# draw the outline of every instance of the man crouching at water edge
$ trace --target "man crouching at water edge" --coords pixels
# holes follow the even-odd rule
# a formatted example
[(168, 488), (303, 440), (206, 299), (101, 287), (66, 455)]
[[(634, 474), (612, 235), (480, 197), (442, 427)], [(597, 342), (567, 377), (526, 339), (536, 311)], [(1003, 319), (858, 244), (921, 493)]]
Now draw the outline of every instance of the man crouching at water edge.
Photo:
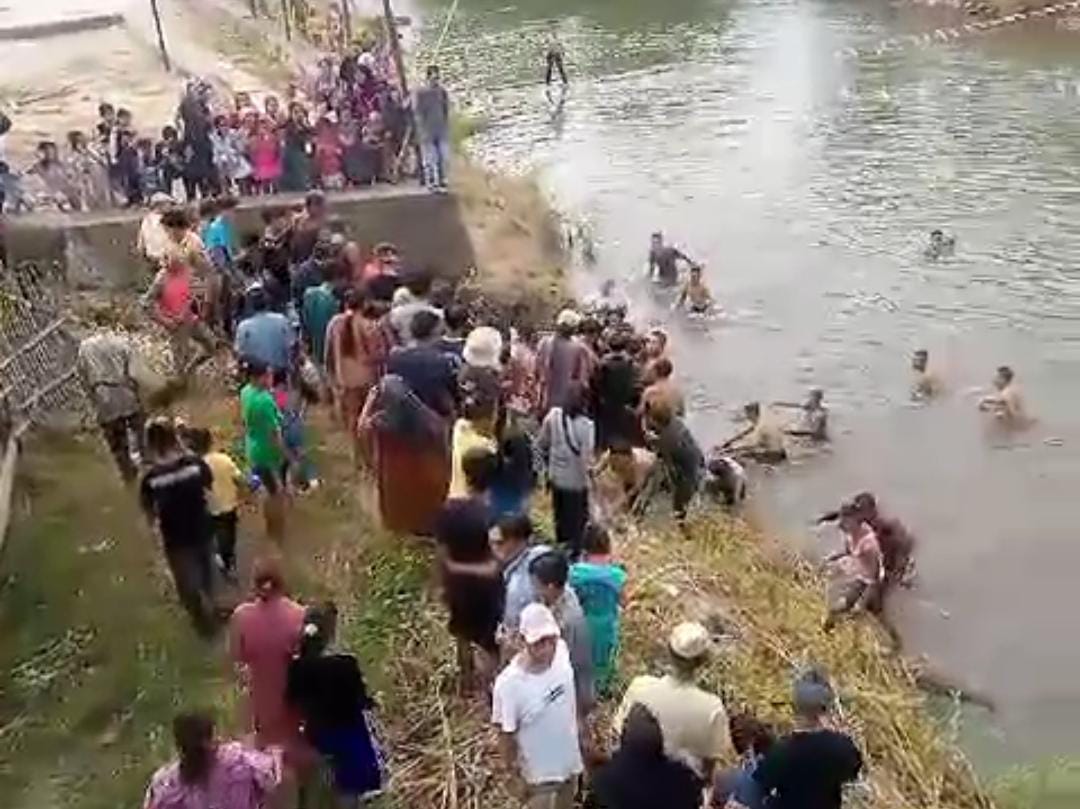
[(829, 606), (823, 629), (831, 631), (843, 615), (869, 611), (877, 619), (890, 638), (895, 648), (900, 648), (900, 637), (883, 613), (883, 591), (885, 580), (883, 556), (878, 537), (860, 509), (853, 501), (841, 507), (838, 517), (838, 526), (845, 539), (844, 548), (824, 558), (821, 566), (831, 572), (828, 596)]

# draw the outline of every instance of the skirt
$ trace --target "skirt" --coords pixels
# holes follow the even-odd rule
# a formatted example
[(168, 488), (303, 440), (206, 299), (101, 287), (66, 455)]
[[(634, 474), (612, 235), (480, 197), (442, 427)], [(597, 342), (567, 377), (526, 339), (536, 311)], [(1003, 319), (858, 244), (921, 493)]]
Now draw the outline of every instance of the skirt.
[(310, 740), (315, 748), (324, 758), (332, 771), (336, 791), (342, 794), (361, 796), (369, 795), (381, 790), (385, 776), (383, 755), (370, 730), (367, 716), (362, 716), (357, 724), (341, 728), (323, 729), (310, 735)]
[(449, 490), (450, 464), (448, 455), (442, 447), (421, 446), (384, 431), (377, 431), (375, 439), (375, 462), (379, 510), (383, 526), (392, 532), (428, 536), (433, 534), (435, 523)]

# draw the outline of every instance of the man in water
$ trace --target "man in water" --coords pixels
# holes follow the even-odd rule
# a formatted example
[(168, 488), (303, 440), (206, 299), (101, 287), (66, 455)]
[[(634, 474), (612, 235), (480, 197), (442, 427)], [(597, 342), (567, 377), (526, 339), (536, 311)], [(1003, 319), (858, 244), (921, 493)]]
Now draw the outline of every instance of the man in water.
[(598, 293), (586, 300), (586, 309), (589, 314), (595, 317), (605, 325), (610, 325), (620, 323), (625, 320), (629, 307), (628, 299), (618, 290), (617, 283), (614, 279), (607, 279), (602, 284)]
[(912, 390), (912, 398), (918, 400), (929, 400), (941, 392), (942, 384), (938, 375), (933, 371), (929, 369), (929, 355), (927, 349), (919, 349), (914, 354), (912, 360), (912, 368), (915, 375)]
[(744, 408), (744, 414), (750, 424), (719, 447), (718, 451), (731, 450), (733, 455), (749, 458), (760, 463), (773, 464), (787, 460), (787, 455), (782, 431), (778, 425), (774, 415), (768, 408), (763, 409), (759, 402), (750, 402)]
[(808, 439), (813, 442), (824, 442), (828, 440), (828, 410), (824, 404), (824, 394), (822, 389), (816, 388), (810, 391), (807, 399), (803, 404), (781, 403), (775, 403), (779, 406), (800, 408), (801, 412), (795, 427), (784, 430), (787, 435)]
[(680, 260), (691, 266), (695, 266), (695, 262), (675, 247), (664, 243), (662, 232), (654, 232), (651, 237), (650, 249), (648, 261), (648, 278), (668, 287), (676, 285), (679, 277), (678, 264)]
[(568, 84), (568, 80), (564, 65), (564, 53), (562, 45), (558, 40), (553, 31), (548, 41), (545, 57), (546, 66), (545, 77), (545, 82), (549, 87), (553, 80), (556, 71), (564, 87)]
[[(910, 588), (915, 576), (915, 561), (914, 556), (915, 538), (900, 520), (882, 513), (879, 509), (874, 495), (869, 492), (861, 492), (852, 499), (852, 503), (861, 517), (871, 528), (877, 537), (882, 556), (883, 572), (883, 583), (886, 591), (892, 586), (898, 584)], [(840, 515), (840, 509), (823, 515), (818, 520), (819, 524), (838, 520)]]
[(679, 308), (685, 305), (691, 314), (708, 314), (712, 309), (714, 301), (711, 292), (702, 279), (702, 273), (703, 267), (695, 264), (690, 267), (688, 279), (682, 287), (673, 308)]
[(739, 505), (745, 500), (747, 491), (747, 477), (744, 467), (729, 455), (714, 449), (710, 453), (706, 463), (706, 476), (703, 489), (708, 495), (720, 501), (728, 508), (733, 508)]
[(929, 243), (924, 252), (927, 259), (934, 260), (953, 255), (955, 251), (955, 246), (956, 240), (954, 236), (946, 236), (941, 229), (935, 229), (931, 231)]
[(1022, 394), (1016, 381), (1014, 371), (1008, 366), (1002, 366), (998, 367), (993, 384), (996, 392), (984, 397), (979, 404), (980, 410), (992, 413), (995, 418), (1011, 426), (1025, 426), (1030, 420), (1026, 411)]

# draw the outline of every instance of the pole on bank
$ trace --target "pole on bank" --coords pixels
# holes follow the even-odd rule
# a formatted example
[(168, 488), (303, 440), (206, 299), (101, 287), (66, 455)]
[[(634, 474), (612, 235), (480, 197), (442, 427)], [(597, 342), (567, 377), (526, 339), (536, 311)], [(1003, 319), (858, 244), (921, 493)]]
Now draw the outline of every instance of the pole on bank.
[(400, 43), (396, 21), (390, 0), (383, 0), (383, 4), (386, 34), (389, 40), (392, 54), (399, 79), (403, 105), (409, 112), (408, 118), (413, 134), (413, 142), (417, 167), (419, 176), (423, 177), (423, 166), (419, 140), (416, 127), (415, 112), (412, 107), (403, 56)]
[(290, 0), (281, 0), (281, 5), (285, 37), (287, 41), (291, 42), (291, 23), (290, 19), (292, 10)]
[(342, 0), (341, 4), (342, 12), (343, 41), (342, 48), (344, 52), (348, 51), (352, 43), (351, 0)]
[(158, 0), (150, 0), (150, 4), (158, 41), (159, 47), (165, 70), (171, 73), (171, 62), (167, 50), (163, 32), (163, 28), (158, 4)]

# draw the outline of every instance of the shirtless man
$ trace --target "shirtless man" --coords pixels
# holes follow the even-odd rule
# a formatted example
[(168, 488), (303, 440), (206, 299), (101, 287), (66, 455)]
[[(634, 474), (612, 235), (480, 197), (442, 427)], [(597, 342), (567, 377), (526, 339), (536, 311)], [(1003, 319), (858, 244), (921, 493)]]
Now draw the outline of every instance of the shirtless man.
[(702, 279), (702, 266), (694, 264), (690, 267), (688, 279), (682, 287), (673, 308), (677, 309), (685, 305), (691, 314), (708, 314), (712, 309), (714, 301), (711, 292)]
[(919, 349), (914, 354), (912, 360), (912, 368), (915, 374), (912, 389), (912, 398), (918, 400), (928, 400), (942, 391), (942, 384), (939, 376), (933, 371), (929, 369), (929, 355), (927, 349)]
[(984, 397), (979, 404), (979, 410), (992, 413), (996, 419), (1010, 426), (1019, 427), (1025, 426), (1030, 422), (1019, 387), (1015, 380), (1015, 375), (1011, 367), (1002, 365), (998, 368), (993, 382), (996, 392)]
[(930, 240), (924, 252), (927, 259), (934, 260), (953, 255), (955, 251), (956, 240), (954, 236), (950, 236), (946, 237), (945, 233), (940, 229), (934, 229), (930, 234)]
[(828, 410), (824, 404), (824, 393), (822, 389), (816, 388), (810, 391), (806, 401), (800, 404), (781, 402), (774, 403), (774, 406), (782, 407), (797, 408), (802, 411), (795, 427), (783, 430), (787, 435), (808, 439), (814, 442), (824, 442), (828, 440)]
[(729, 450), (733, 456), (749, 458), (760, 463), (772, 464), (785, 461), (787, 457), (783, 433), (776, 421), (775, 417), (768, 408), (763, 409), (759, 402), (750, 402), (743, 409), (749, 425), (717, 448), (717, 452)]
[(654, 232), (651, 237), (650, 250), (648, 260), (648, 278), (668, 287), (675, 286), (678, 282), (679, 273), (678, 262), (682, 261), (693, 267), (695, 262), (675, 247), (664, 243), (662, 232)]

